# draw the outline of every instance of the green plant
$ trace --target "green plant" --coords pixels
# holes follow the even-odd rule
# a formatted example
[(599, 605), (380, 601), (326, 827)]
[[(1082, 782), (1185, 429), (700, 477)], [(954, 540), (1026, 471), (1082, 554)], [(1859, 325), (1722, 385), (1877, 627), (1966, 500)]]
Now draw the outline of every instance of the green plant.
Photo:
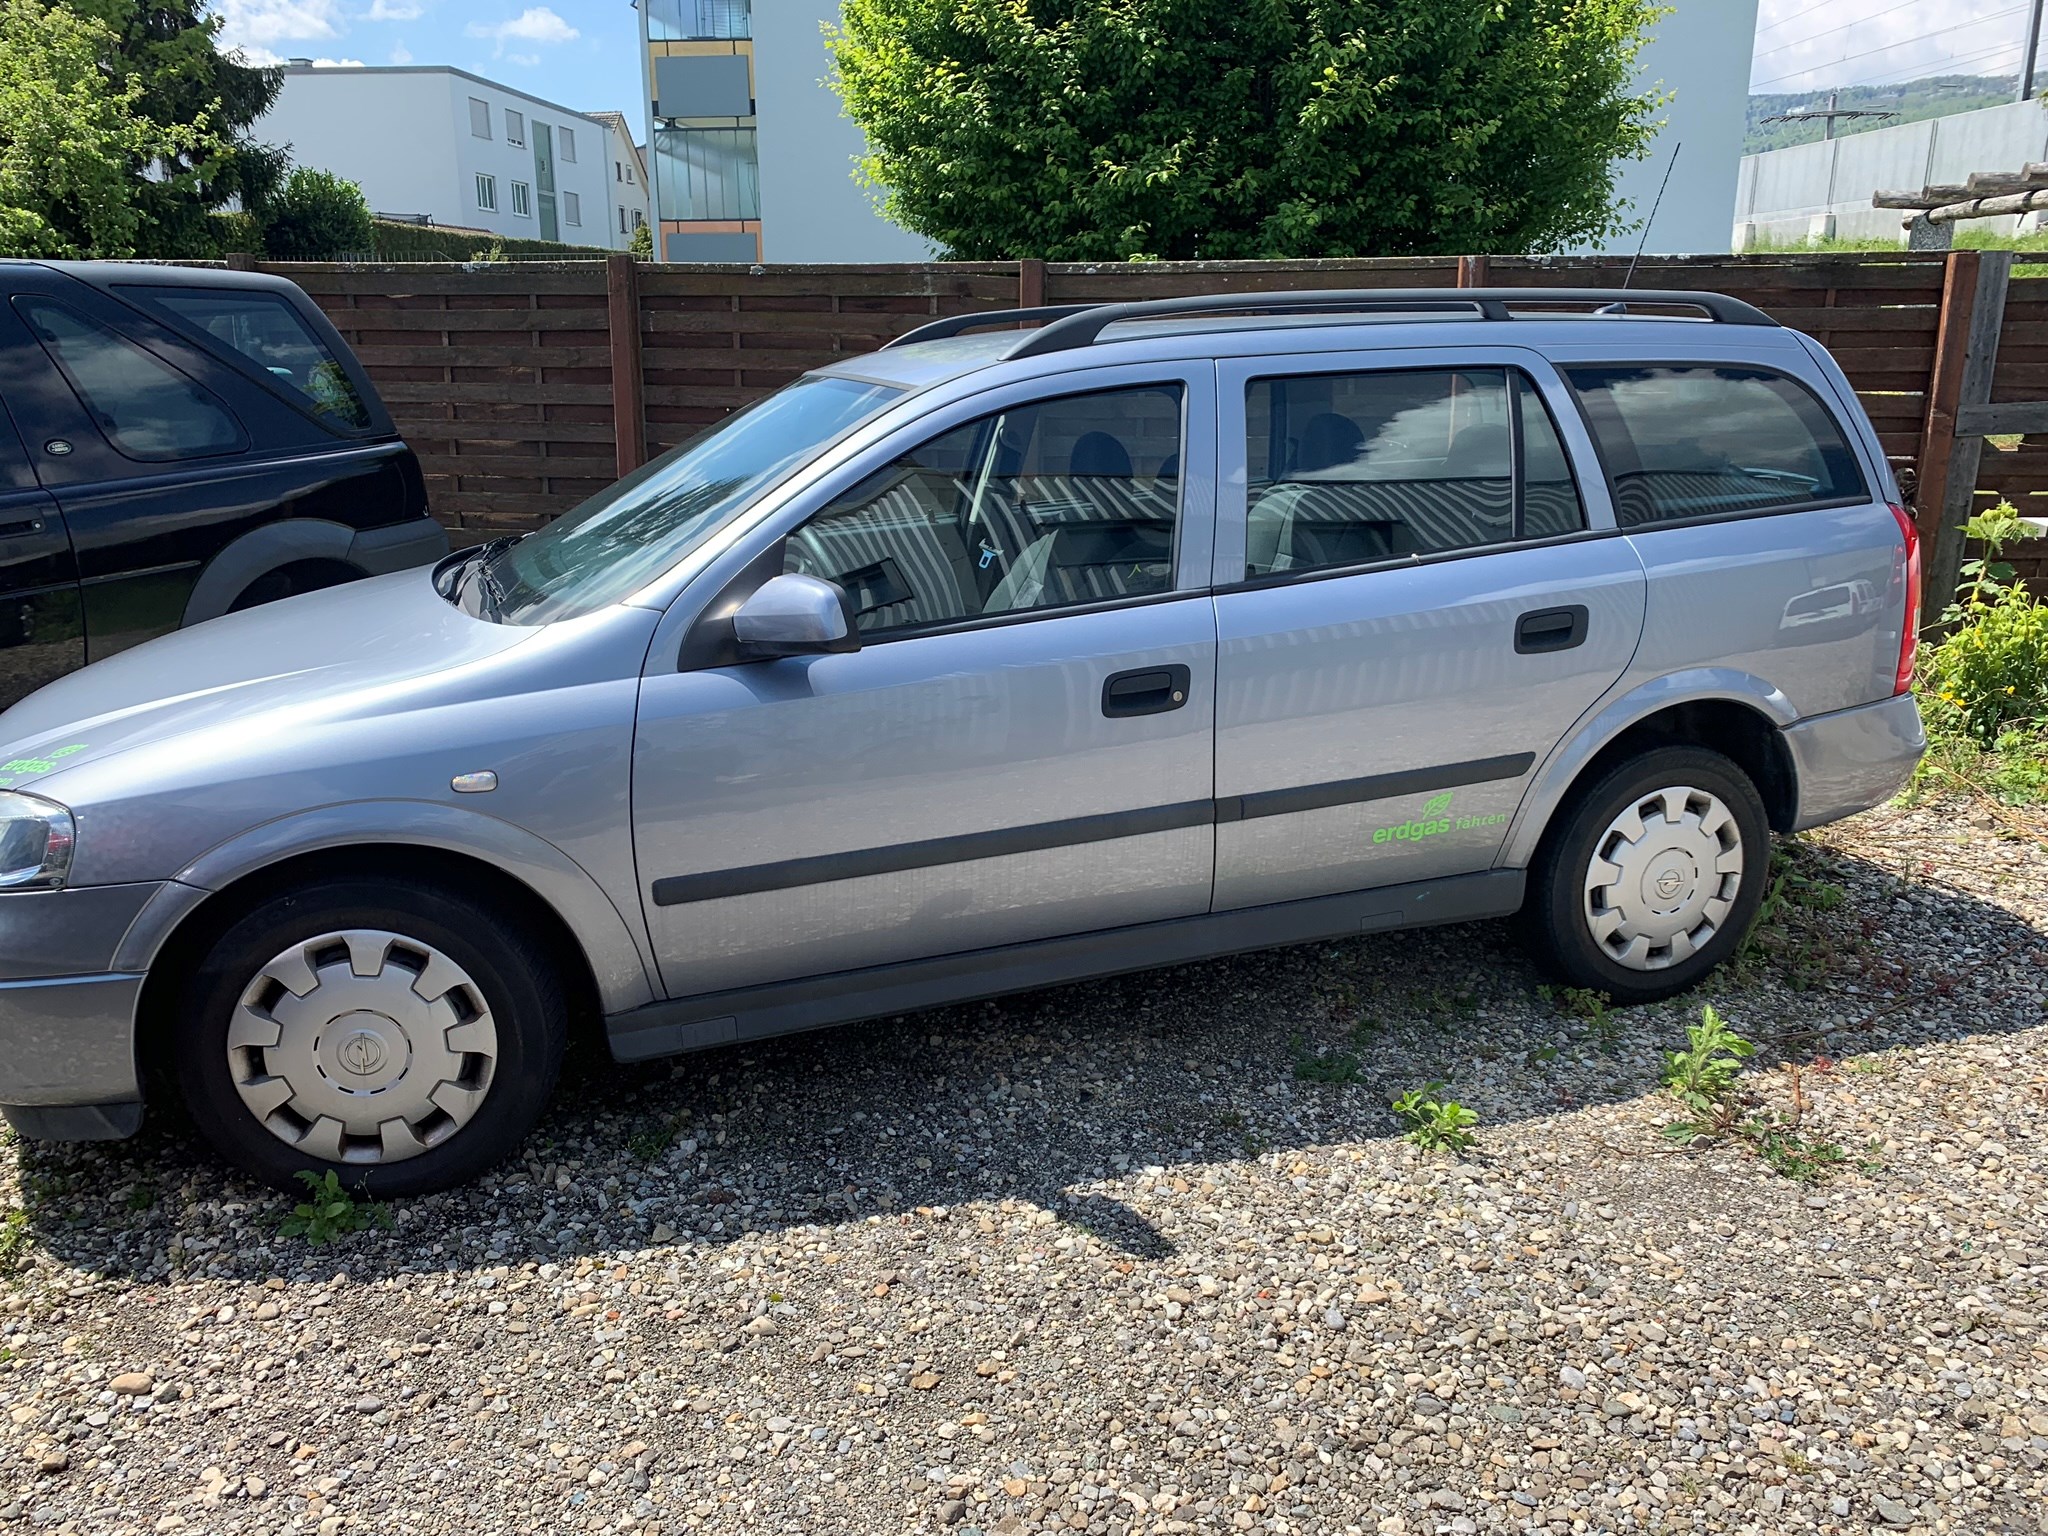
[(32, 1240), (27, 1211), (15, 1207), (0, 1215), (0, 1276), (12, 1274), (18, 1269)]
[(1992, 602), (2009, 590), (2014, 577), (2014, 567), (2000, 559), (2008, 546), (2041, 537), (2041, 531), (2021, 516), (2009, 501), (2002, 502), (1969, 518), (1964, 526), (1965, 540), (1982, 545), (1982, 554), (1961, 564), (1956, 599), (1944, 612), (1943, 618), (1950, 623), (1964, 618), (1970, 610)]
[(2042, 739), (2048, 735), (2048, 611), (2013, 574), (2013, 567), (2000, 558), (2011, 544), (2040, 535), (2007, 501), (1969, 519), (1966, 536), (1982, 546), (1982, 556), (1965, 563), (1955, 599), (1942, 616), (1952, 630), (1923, 656), (1919, 688), (1931, 737), (1965, 740), (1978, 749), (2037, 760), (2030, 782), (2048, 773), (2038, 768)]
[(1781, 1176), (1799, 1183), (1818, 1183), (1835, 1168), (1848, 1160), (1845, 1150), (1837, 1143), (1805, 1137), (1795, 1124), (1763, 1112), (1744, 1126), (1745, 1137), (1753, 1146), (1766, 1165)]
[(158, 1199), (158, 1190), (154, 1184), (146, 1181), (139, 1181), (129, 1187), (124, 1202), (128, 1210), (138, 1213), (147, 1212), (154, 1207)]
[(1400, 1095), (1391, 1103), (1392, 1111), (1405, 1127), (1404, 1138), (1424, 1150), (1464, 1152), (1476, 1144), (1476, 1137), (1470, 1128), (1478, 1123), (1478, 1113), (1445, 1096), (1445, 1085), (1433, 1081)]
[(654, 257), (653, 232), (651, 224), (642, 223), (635, 227), (631, 235), (628, 252), (640, 261), (651, 261)]
[(1345, 1051), (1330, 1051), (1319, 1053), (1306, 1049), (1303, 1037), (1295, 1035), (1291, 1043), (1295, 1052), (1294, 1075), (1297, 1080), (1333, 1084), (1350, 1084), (1360, 1080), (1361, 1067), (1357, 1057)]
[(330, 1170), (320, 1175), (304, 1170), (295, 1176), (308, 1190), (311, 1198), (295, 1206), (279, 1227), (280, 1235), (289, 1238), (303, 1237), (316, 1248), (343, 1236), (361, 1232), (374, 1225), (388, 1230), (392, 1224), (389, 1213), (377, 1202), (359, 1198), (344, 1188), (335, 1172)]
[(373, 251), (375, 237), (370, 208), (358, 184), (324, 171), (301, 166), (292, 171), (282, 189), (269, 203), (264, 238), (266, 253), (275, 258), (289, 260), (321, 260), (364, 257)]
[(1687, 1026), (1687, 1049), (1666, 1053), (1662, 1079), (1664, 1086), (1695, 1118), (1667, 1125), (1665, 1134), (1687, 1141), (1698, 1135), (1724, 1136), (1735, 1126), (1735, 1091), (1746, 1061), (1755, 1054), (1755, 1046), (1734, 1033), (1711, 1005), (1703, 1007), (1700, 1023)]
[(1620, 1020), (1614, 1015), (1608, 994), (1585, 988), (1553, 988), (1540, 987), (1538, 996), (1553, 1006), (1562, 1014), (1584, 1020), (1597, 1050), (1604, 1055), (1611, 1055), (1618, 1046), (1621, 1029)]
[(1646, 153), (1664, 97), (1636, 81), (1637, 56), (1659, 12), (1653, 0), (1529, 0), (1480, 6), (1465, 0), (1131, 0), (845, 0), (829, 39), (836, 87), (870, 147), (860, 169), (894, 220), (964, 260), (1266, 259), (1553, 249), (1622, 229), (1630, 215), (1614, 198), (1615, 164)]

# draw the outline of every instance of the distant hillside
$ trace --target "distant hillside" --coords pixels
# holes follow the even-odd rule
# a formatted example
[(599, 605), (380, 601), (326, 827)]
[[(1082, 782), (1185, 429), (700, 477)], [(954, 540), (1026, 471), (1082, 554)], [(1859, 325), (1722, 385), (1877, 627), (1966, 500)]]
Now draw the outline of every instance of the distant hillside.
[[(1884, 85), (1843, 88), (1837, 92), (1839, 107), (1892, 110), (1900, 114), (1896, 118), (1848, 120), (1837, 123), (1837, 136), (2009, 103), (2015, 98), (2017, 76), (1948, 75)], [(1794, 94), (1757, 94), (1749, 97), (1745, 154), (1810, 142), (1822, 138), (1822, 123), (1763, 123), (1761, 119), (1804, 107), (1826, 108), (1828, 90)]]

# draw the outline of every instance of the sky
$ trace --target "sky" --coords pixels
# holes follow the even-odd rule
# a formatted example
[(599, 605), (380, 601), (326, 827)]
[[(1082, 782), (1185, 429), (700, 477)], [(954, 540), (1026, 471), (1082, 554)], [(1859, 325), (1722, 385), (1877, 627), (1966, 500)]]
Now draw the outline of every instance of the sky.
[[(1751, 80), (1751, 92), (1777, 94), (1856, 85), (1881, 85), (1937, 74), (2017, 74), (2029, 0), (1761, 0)], [(2048, 51), (2039, 62), (2048, 66)]]
[(273, 63), (292, 57), (310, 57), (321, 63), (452, 65), (577, 110), (616, 110), (637, 126), (642, 120), (638, 17), (627, 0), (353, 0), (212, 0), (212, 8), (223, 20), (222, 46), (240, 49), (252, 62)]

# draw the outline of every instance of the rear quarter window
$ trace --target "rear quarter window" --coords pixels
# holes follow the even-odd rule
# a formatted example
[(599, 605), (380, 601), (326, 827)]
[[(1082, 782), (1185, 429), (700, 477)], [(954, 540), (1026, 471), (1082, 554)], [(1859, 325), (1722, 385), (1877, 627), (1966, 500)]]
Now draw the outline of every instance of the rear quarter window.
[(1578, 394), (1614, 492), (1617, 521), (1624, 529), (1668, 522), (1866, 500), (1868, 489), (1848, 442), (1834, 419), (1807, 386), (1772, 370), (1741, 365), (1607, 364), (1566, 367), (1563, 371)]
[(166, 312), (203, 334), (218, 352), (245, 367), (252, 367), (284, 387), (328, 426), (353, 434), (371, 427), (370, 413), (347, 371), (291, 303), (276, 294), (204, 287), (155, 288), (125, 287), (120, 292)]

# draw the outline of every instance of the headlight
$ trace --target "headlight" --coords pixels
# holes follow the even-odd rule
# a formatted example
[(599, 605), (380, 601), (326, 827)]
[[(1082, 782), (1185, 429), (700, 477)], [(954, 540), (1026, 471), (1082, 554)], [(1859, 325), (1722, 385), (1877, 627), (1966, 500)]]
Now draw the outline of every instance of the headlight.
[(0, 889), (58, 888), (63, 885), (70, 869), (74, 840), (74, 824), (70, 812), (58, 804), (21, 792), (0, 791)]

